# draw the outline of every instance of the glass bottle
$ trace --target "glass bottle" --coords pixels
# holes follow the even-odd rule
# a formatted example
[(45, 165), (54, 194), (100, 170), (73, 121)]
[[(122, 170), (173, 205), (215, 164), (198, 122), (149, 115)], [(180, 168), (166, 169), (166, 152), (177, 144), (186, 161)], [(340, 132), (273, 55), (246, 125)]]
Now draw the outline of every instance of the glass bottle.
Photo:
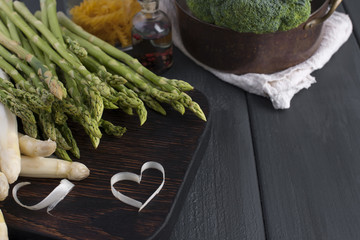
[(166, 14), (159, 9), (159, 0), (138, 0), (142, 7), (142, 10), (134, 16), (133, 20), (132, 35), (133, 55), (147, 68), (157, 74), (162, 73), (173, 65), (173, 51), (172, 40), (171, 23)]

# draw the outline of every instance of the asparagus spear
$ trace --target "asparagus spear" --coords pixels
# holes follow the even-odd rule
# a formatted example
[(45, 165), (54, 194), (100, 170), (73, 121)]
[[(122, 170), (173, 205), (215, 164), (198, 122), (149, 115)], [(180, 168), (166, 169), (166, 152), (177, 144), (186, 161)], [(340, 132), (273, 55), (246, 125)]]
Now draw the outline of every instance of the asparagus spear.
[[(60, 99), (66, 96), (66, 90), (61, 82), (58, 81), (57, 77), (53, 76), (52, 72), (44, 65), (34, 56), (30, 53), (18, 45), (13, 41), (0, 33), (0, 43), (2, 44), (10, 50), (16, 53), (20, 58), (25, 59), (36, 69), (38, 69), (39, 77), (45, 77), (45, 81), (53, 94)], [(56, 64), (60, 67), (67, 73), (71, 76), (75, 76), (76, 72), (69, 66), (67, 62), (63, 60), (60, 56), (49, 47), (50, 51), (46, 54), (50, 54), (52, 59), (55, 60)], [(91, 101), (95, 98), (95, 104), (92, 105), (96, 107), (96, 117), (97, 119), (101, 118), (103, 107), (102, 100), (100, 96), (93, 92), (95, 90), (87, 90), (86, 88), (82, 89), (92, 95)], [(80, 81), (84, 84), (87, 84), (85, 80), (81, 79)], [(38, 39), (38, 35), (36, 35), (33, 40), (35, 41)], [(0, 7), (5, 5), (1, 5), (2, 2), (0, 0)]]
[(67, 90), (72, 99), (74, 99), (75, 103), (79, 105), (82, 105), (83, 103), (82, 95), (80, 94), (77, 83), (76, 82), (72, 77), (65, 73), (63, 76), (65, 81), (65, 85), (68, 90)]
[(100, 125), (105, 131), (108, 135), (112, 135), (117, 137), (121, 137), (126, 132), (126, 128), (125, 127), (117, 126), (114, 125), (110, 122), (102, 119), (100, 122)]
[[(6, 24), (8, 28), (10, 34), (10, 38), (14, 40), (15, 41), (20, 44), (20, 38), (16, 27), (8, 17), (6, 17)], [(13, 4), (12, 0), (5, 0), (6, 3), (11, 10), (13, 10)]]
[(127, 82), (126, 79), (120, 76), (111, 73), (107, 71), (106, 67), (99, 63), (97, 60), (90, 56), (86, 56), (86, 57), (81, 58), (82, 63), (91, 71), (97, 74), (99, 78), (104, 80), (111, 86), (116, 86), (125, 84)]
[(56, 142), (49, 140), (44, 141), (33, 138), (27, 135), (24, 135), (20, 133), (18, 133), (19, 141), (19, 145), (21, 154), (32, 157), (47, 157), (51, 155), (55, 152), (56, 148)]
[[(42, 11), (41, 12), (41, 13), (39, 12), (41, 16), (40, 15), (41, 21), (42, 21), (44, 25), (48, 27), (49, 23), (48, 22), (48, 16), (46, 8), (45, 1), (44, 0), (40, 0), (40, 7)], [(44, 60), (47, 66), (48, 64), (49, 68), (54, 75), (56, 75), (56, 65), (52, 62), (47, 54), (44, 55)]]
[(96, 136), (91, 133), (90, 133), (86, 128), (85, 131), (88, 135), (92, 144), (95, 149), (97, 148), (100, 142), (100, 138)]
[[(137, 93), (136, 93), (132, 90), (130, 88), (126, 87), (126, 84), (129, 83), (124, 77), (118, 75), (113, 72), (109, 71), (109, 73), (111, 73), (113, 77), (121, 79), (122, 77), (122, 80), (118, 81), (119, 80), (113, 81), (108, 81), (109, 85), (111, 86), (118, 91), (123, 93), (127, 95), (128, 97), (137, 99), (138, 97)], [(122, 83), (120, 82), (124, 82), (124, 84)], [(105, 69), (105, 66), (104, 67)]]
[(36, 123), (32, 123), (24, 120), (22, 119), (21, 118), (22, 124), (22, 126), (25, 133), (26, 134), (29, 136), (33, 138), (37, 138), (38, 136), (38, 130), (37, 125)]
[(141, 99), (137, 98), (139, 97), (133, 98), (131, 98), (127, 96), (127, 95), (122, 92), (118, 92), (117, 94), (119, 97), (118, 104), (119, 106), (135, 108), (141, 105), (142, 103)]
[(63, 137), (62, 136), (60, 132), (56, 127), (53, 121), (52, 122), (51, 114), (46, 114), (48, 113), (41, 112), (41, 114), (39, 114), (39, 122), (40, 127), (42, 130), (43, 138), (48, 139), (49, 139), (56, 142), (57, 146), (55, 151), (55, 155), (56, 155), (60, 158), (69, 161), (71, 161), (71, 159), (67, 153), (65, 149), (61, 148), (65, 146), (68, 150), (70, 148)]
[(39, 123), (42, 131), (46, 138), (48, 138), (54, 141), (56, 141), (57, 137), (55, 128), (56, 129), (54, 121), (53, 121), (51, 113), (45, 112), (46, 111), (41, 111), (39, 114)]
[(150, 108), (156, 111), (165, 116), (166, 114), (166, 112), (164, 108), (155, 100), (149, 95), (143, 92), (141, 92), (138, 94), (141, 100)]
[[(56, 142), (58, 147), (64, 150), (68, 150), (71, 149), (71, 145), (70, 147), (62, 134), (56, 126), (55, 123), (57, 121), (52, 117), (55, 116), (56, 118), (56, 114), (54, 115), (44, 112), (40, 112), (39, 117), (39, 122), (43, 130), (44, 135), (52, 140)], [(66, 123), (67, 118), (65, 114), (61, 114), (62, 113), (61, 111), (57, 111), (59, 106), (59, 103), (54, 104), (55, 108), (55, 112), (60, 113), (61, 117), (62, 119), (65, 115), (66, 119), (57, 120), (58, 122), (62, 123)]]
[(40, 84), (40, 80), (32, 68), (27, 65), (26, 63), (21, 60), (15, 55), (11, 53), (2, 46), (0, 44), (0, 55), (8, 62), (18, 70), (22, 72), (31, 79), (35, 86), (38, 87), (44, 88), (44, 86), (41, 82)]
[[(112, 101), (116, 103), (117, 99), (111, 95), (110, 90), (107, 84), (103, 82), (97, 77), (89, 72), (81, 63), (79, 59), (75, 56), (69, 53), (64, 45), (60, 43), (50, 30), (40, 21), (36, 17), (32, 15), (30, 11), (26, 8), (25, 4), (17, 1), (14, 2), (14, 8), (44, 36), (57, 52), (57, 53), (48, 45), (46, 41), (40, 38), (27, 24), (16, 12), (12, 12), (5, 4), (1, 4), (3, 0), (0, 1), (0, 7), (19, 29), (21, 29), (24, 33), (30, 39), (41, 49), (46, 53), (50, 55), (52, 60), (57, 64), (61, 59), (60, 55), (83, 76), (96, 86), (102, 95)], [(50, 15), (47, 16), (50, 18)]]
[(29, 92), (33, 93), (37, 93), (35, 88), (25, 80), (19, 72), (10, 64), (7, 61), (6, 62), (4, 58), (0, 57), (0, 68), (4, 70), (14, 81), (15, 83), (23, 89)]
[[(61, 33), (56, 35), (56, 31), (59, 30), (57, 20), (55, 17), (56, 22), (52, 21), (55, 18), (48, 18), (47, 11), (51, 15), (53, 11), (56, 15), (56, 2), (50, 1), (41, 0), (40, 3), (42, 11), (42, 21), (46, 27), (49, 25), (60, 43), (64, 45), (64, 41), (63, 41)], [(57, 146), (61, 149), (56, 152), (60, 155), (68, 159), (68, 155), (63, 151), (66, 150), (72, 149), (72, 146), (69, 146), (68, 141), (67, 143), (68, 136), (64, 137), (63, 135), (63, 131), (61, 131), (57, 128), (55, 128)], [(53, 116), (56, 124), (66, 125), (67, 116), (64, 113), (64, 111), (61, 107), (61, 102), (56, 101), (53, 106), (54, 111), (53, 112)], [(45, 61), (50, 67), (50, 69), (55, 76), (56, 73), (55, 66), (47, 55), (45, 55)], [(71, 95), (74, 95), (74, 93), (77, 89), (70, 88)], [(70, 129), (65, 133), (68, 135), (70, 134), (72, 137)], [(76, 92), (78, 95), (76, 96), (79, 102), (80, 94)], [(67, 80), (70, 79), (69, 75), (65, 74)], [(77, 149), (76, 143), (72, 145), (75, 145)]]
[(103, 99), (100, 94), (95, 88), (90, 88), (86, 87), (81, 89), (85, 96), (89, 96), (87, 99), (88, 103), (89, 101), (90, 109), (90, 113), (92, 118), (97, 122), (101, 119), (103, 112), (104, 108), (104, 104)]
[(122, 106), (118, 107), (124, 112), (129, 115), (134, 115), (133, 110), (132, 108), (120, 107)]
[[(89, 102), (90, 108), (91, 113), (90, 114), (97, 122), (100, 120), (104, 109), (104, 103), (103, 99), (98, 92), (98, 91), (92, 88), (87, 86), (83, 81), (83, 80), (76, 82), (75, 81), (72, 77), (66, 74), (64, 75), (65, 79), (68, 90), (76, 106), (82, 106), (83, 104), (83, 99), (80, 97), (82, 96), (86, 99), (85, 100)], [(81, 95), (80, 93), (78, 85), (79, 85), (81, 90)], [(80, 75), (76, 77), (81, 79)]]
[(177, 101), (174, 101), (170, 103), (173, 108), (174, 109), (180, 113), (182, 116), (185, 112), (185, 108), (183, 104), (181, 102)]
[(104, 108), (105, 109), (111, 109), (115, 110), (113, 109), (118, 109), (119, 107), (105, 98), (103, 98)]
[(70, 129), (66, 123), (63, 124), (59, 126), (59, 128), (60, 131), (67, 142), (71, 147), (70, 151), (76, 158), (80, 158), (80, 151)]
[(33, 112), (39, 112), (39, 110), (47, 110), (49, 109), (49, 105), (45, 105), (39, 97), (38, 95), (32, 94), (29, 92), (24, 91), (20, 89), (16, 89), (14, 85), (9, 81), (0, 78), (0, 87), (8, 92), (28, 106)]
[[(61, 32), (59, 32), (60, 28), (60, 27), (57, 21), (56, 14), (56, 2), (49, 3), (49, 1), (42, 0), (40, 1), (41, 13), (40, 11), (36, 11), (34, 15), (38, 19), (49, 29), (53, 29), (54, 36), (58, 39), (59, 43), (66, 47), (64, 40), (61, 34)], [(77, 49), (79, 56), (85, 53)], [(48, 5), (50, 4), (53, 6), (48, 9)], [(50, 27), (49, 25), (49, 20), (51, 23)], [(70, 54), (74, 54), (70, 51), (69, 52)], [(50, 11), (48, 15), (48, 13), (49, 9)], [(75, 58), (77, 61), (76, 57)]]
[[(24, 74), (30, 78), (33, 84), (36, 88), (39, 94), (44, 95), (44, 99), (48, 99), (50, 101), (54, 101), (54, 97), (45, 89), (45, 86), (38, 76), (31, 67), (26, 64), (27, 63), (21, 60), (13, 54), (12, 54), (5, 49), (5, 48), (0, 45), (0, 52), (1, 54), (5, 59), (19, 70), (23, 72)], [(20, 40), (21, 38), (21, 43), (25, 50), (32, 54), (34, 52), (28, 40), (22, 33), (23, 32), (19, 32)], [(41, 54), (41, 57), (44, 59), (46, 56), (43, 57), (41, 52), (37, 52), (37, 54)], [(49, 67), (52, 65), (46, 65)]]
[(49, 27), (48, 15), (47, 12), (46, 5), (46, 1), (44, 0), (40, 0), (40, 6), (41, 12), (37, 11), (36, 10), (36, 14), (38, 14), (38, 19), (40, 19), (43, 24), (48, 27)]
[(179, 100), (180, 104), (181, 103), (190, 110), (197, 116), (201, 119), (205, 121), (206, 121), (206, 117), (199, 105), (195, 102), (191, 100), (193, 99), (188, 95), (186, 93), (182, 92), (181, 94), (181, 98)]
[(0, 132), (0, 161), (1, 171), (5, 174), (7, 179), (10, 184), (16, 181), (19, 175), (21, 166), (19, 144), (17, 131), (18, 127), (17, 125), (16, 116), (8, 110), (4, 104), (0, 104), (0, 121), (3, 129)]
[(165, 109), (161, 106), (159, 102), (158, 102), (154, 99), (148, 94), (135, 87), (134, 85), (128, 82), (126, 85), (127, 86), (131, 89), (134, 90), (142, 101), (150, 108), (158, 112), (163, 115), (166, 115), (166, 113)]
[(163, 78), (161, 79), (166, 81), (171, 85), (175, 87), (181, 91), (189, 91), (194, 89), (194, 87), (187, 82), (182, 80), (174, 79), (168, 79), (163, 77)]
[(21, 176), (31, 177), (46, 178), (66, 178), (77, 181), (82, 180), (89, 176), (90, 172), (88, 168), (84, 164), (77, 162), (70, 162), (59, 159), (53, 158), (33, 157), (21, 156), (21, 165), (22, 169), (20, 175)]
[[(100, 78), (105, 80), (110, 86), (114, 86), (119, 89), (123, 89), (126, 87), (122, 85), (127, 82), (123, 77), (109, 73), (104, 66), (99, 63), (93, 58), (89, 56), (82, 58), (81, 60), (87, 68), (94, 72), (96, 72), (99, 77)], [(130, 91), (126, 91), (116, 92), (114, 88), (110, 88), (111, 91), (113, 95), (118, 97), (119, 99), (117, 103), (119, 105), (123, 107), (130, 107), (135, 108), (140, 106), (141, 104), (141, 100), (137, 97), (135, 93), (130, 93)], [(107, 104), (106, 108), (109, 109), (113, 109), (115, 108), (110, 106), (110, 102), (107, 102)]]
[(65, 42), (67, 45), (70, 51), (80, 58), (80, 59), (86, 57), (87, 57), (87, 53), (86, 49), (85, 49), (78, 44), (79, 43), (74, 40), (73, 40), (69, 37), (64, 37)]
[(28, 106), (24, 104), (18, 99), (14, 97), (14, 96), (2, 89), (0, 89), (0, 102), (4, 104), (8, 109), (18, 117), (27, 122), (34, 124), (36, 123), (36, 121), (32, 111), (30, 110), (29, 110)]
[[(17, 12), (12, 11), (4, 4), (4, 0), (0, 0), (0, 7), (5, 13), (21, 31), (39, 47), (44, 53), (52, 52), (51, 48), (46, 41), (39, 37), (39, 35), (34, 31), (31, 28), (25, 21), (18, 13), (19, 13), (40, 32), (52, 45), (60, 55), (74, 67), (80, 67), (77, 60), (73, 58), (72, 54), (69, 54), (63, 44), (61, 44), (51, 31), (40, 21), (34, 16), (32, 14), (27, 8), (24, 3), (17, 1), (14, 2), (14, 7)], [(81, 69), (76, 69), (79, 70), (81, 73)]]
[[(69, 66), (68, 62), (61, 58), (59, 54), (50, 47), (45, 40), (41, 39), (17, 13), (12, 11), (4, 4), (4, 0), (0, 0), (0, 7), (15, 24), (22, 30), (25, 35), (41, 49), (44, 53), (49, 55), (51, 60), (52, 60), (61, 68), (70, 75), (74, 75), (74, 71), (72, 67)], [(14, 2), (15, 8), (20, 11), (31, 20), (35, 27), (39, 28), (39, 31), (45, 36), (52, 40), (53, 46), (56, 49), (60, 52), (62, 56), (66, 56), (66, 60), (71, 60), (70, 63), (84, 76), (89, 80), (97, 82), (101, 80), (97, 79), (89, 72), (88, 72), (84, 66), (79, 64), (80, 61), (76, 59), (70, 54), (66, 50), (56, 39), (48, 29), (43, 25), (41, 21), (37, 20), (27, 9), (22, 3), (18, 2)], [(103, 95), (107, 97), (111, 98), (110, 94), (110, 90), (105, 86), (99, 82), (99, 86), (97, 86)], [(52, 73), (46, 67), (46, 71), (43, 75), (47, 76), (52, 77)], [(25, 56), (29, 53), (26, 50), (22, 49), (27, 53)], [(11, 50), (16, 50), (20, 50), (12, 48)], [(30, 59), (36, 59), (34, 56)], [(1, 43), (5, 45), (2, 41)]]
[[(2, 20), (0, 20), (0, 32), (1, 32), (5, 35), (10, 38), (10, 34), (8, 28), (7, 28)], [(0, 14), (1, 16), (1, 12)]]
[[(42, 10), (42, 12), (47, 12), (48, 25), (50, 26), (50, 29), (58, 41), (58, 42), (64, 46), (65, 46), (65, 44), (59, 25), (58, 20), (56, 16), (57, 16), (56, 4), (56, 0), (41, 0), (41, 2), (45, 3), (45, 7)], [(47, 26), (47, 24), (43, 24), (46, 26)], [(46, 7), (46, 11), (45, 9)]]
[(140, 122), (140, 126), (142, 126), (145, 122), (147, 118), (147, 111), (143, 102), (141, 102), (143, 103), (139, 106), (135, 108), (135, 110), (137, 114), (139, 117)]
[(52, 76), (52, 74), (48, 67), (44, 65), (43, 64), (40, 60), (26, 50), (20, 46), (14, 41), (8, 38), (0, 32), (0, 43), (11, 51), (17, 54), (19, 58), (26, 60), (34, 69), (36, 69), (39, 76), (42, 80), (44, 80), (48, 87), (51, 93), (56, 97), (60, 99), (67, 96), (66, 95), (66, 90), (63, 85), (56, 77)]
[[(18, 33), (20, 37), (21, 43), (22, 46), (28, 51), (37, 57), (41, 62), (45, 62), (45, 56), (42, 52), (33, 42), (28, 40), (20, 30)], [(35, 31), (33, 28), (32, 29)]]
[[(46, 54), (42, 54), (44, 53), (35, 45), (33, 41), (29, 41), (29, 43), (34, 53), (34, 54), (41, 62), (46, 64), (45, 59)], [(47, 65), (49, 68), (51, 67)]]
[[(66, 34), (75, 39), (88, 50), (89, 54), (91, 52), (87, 47), (82, 44), (87, 43), (80, 40), (82, 38), (76, 38), (75, 33), (84, 39), (96, 45), (103, 50), (108, 54), (117, 58), (126, 63), (130, 67), (138, 73), (144, 76), (153, 83), (160, 87), (162, 89), (167, 90), (171, 92), (176, 92), (180, 94), (180, 91), (174, 91), (177, 87), (183, 91), (193, 90), (193, 87), (185, 81), (173, 79), (172, 80), (162, 77), (156, 75), (144, 67), (135, 59), (120, 50), (115, 48), (109, 44), (84, 30), (79, 26), (74, 23), (61, 12), (58, 12), (59, 23), (71, 31), (62, 30), (67, 33)], [(179, 100), (180, 103), (187, 107), (192, 111), (200, 118), (206, 122), (206, 118), (200, 107), (197, 103), (192, 101), (190, 97), (181, 92), (182, 100)], [(161, 95), (156, 97), (159, 100), (167, 102), (169, 99)], [(140, 88), (146, 92), (146, 90), (135, 83), (135, 81), (132, 81), (136, 87)], [(102, 59), (101, 57), (97, 56), (98, 59)], [(152, 94), (152, 96), (156, 96), (156, 94)], [(179, 106), (178, 102), (177, 104), (178, 108)], [(131, 81), (129, 78), (126, 79)], [(172, 105), (175, 106), (174, 102)], [(73, 33), (69, 32), (72, 31)]]
[[(20, 45), (25, 49), (32, 54), (34, 54), (34, 52), (29, 42), (26, 38), (22, 33), (23, 32), (19, 32), (20, 41)], [(10, 36), (7, 37), (11, 38)]]
[(138, 73), (142, 75), (151, 81), (155, 84), (159, 86), (164, 90), (172, 93), (176, 95), (180, 94), (180, 91), (170, 84), (169, 84), (167, 79), (158, 76), (143, 66), (141, 64), (138, 60), (133, 58), (129, 55), (118, 49), (114, 47), (108, 43), (93, 35), (87, 32), (73, 22), (68, 18), (62, 12), (58, 12), (58, 17), (60, 24), (64, 26), (73, 32), (100, 48), (108, 54), (120, 60), (125, 63)]
[(25, 74), (31, 81), (35, 88), (34, 90), (31, 86), (24, 83), (24, 90), (25, 90), (31, 93), (39, 95), (39, 96), (42, 100), (42, 101), (45, 105), (50, 106), (54, 100), (54, 95), (49, 92), (36, 74), (31, 67), (29, 67), (26, 63), (22, 62), (19, 58), (9, 52), (3, 47), (0, 44), (0, 55), (5, 58), (4, 59), (18, 70)]
[(77, 106), (75, 105), (73, 100), (68, 98), (61, 101), (63, 107), (66, 113), (68, 113), (73, 119), (81, 124), (84, 128), (88, 132), (95, 136), (99, 138), (103, 137), (102, 136), (101, 132), (98, 127), (98, 121), (92, 118), (88, 110), (83, 108), (82, 106)]
[(57, 148), (55, 152), (56, 156), (60, 158), (61, 159), (72, 162), (71, 158), (70, 157), (66, 151), (67, 150), (60, 149), (62, 148)]
[(161, 91), (157, 89), (150, 86), (141, 75), (138, 74), (124, 64), (119, 62), (112, 58), (100, 49), (99, 47), (95, 46), (88, 41), (74, 34), (67, 30), (68, 29), (63, 28), (63, 33), (68, 36), (69, 36), (79, 42), (79, 44), (85, 48), (89, 54), (95, 57), (99, 60), (101, 64), (111, 69), (122, 76), (127, 80), (131, 82), (136, 86), (144, 91), (148, 92), (155, 97), (170, 101), (175, 100), (179, 98), (179, 94), (177, 93)]
[[(0, 201), (4, 201), (8, 195), (9, 185), (7, 178), (4, 173), (0, 172)], [(0, 211), (0, 239), (8, 240), (8, 233), (6, 224), (1, 210)]]
[(66, 123), (67, 119), (68, 119), (67, 115), (66, 115), (64, 110), (61, 105), (61, 101), (59, 100), (60, 101), (55, 101), (52, 106), (52, 112), (53, 118), (56, 124), (62, 124)]
[(55, 128), (56, 136), (56, 140), (57, 146), (64, 150), (70, 150), (71, 148), (71, 146), (69, 145), (59, 129), (57, 128)]
[[(202, 110), (198, 104), (199, 103), (194, 102), (190, 96), (186, 93), (185, 92), (181, 92), (180, 94), (180, 98), (179, 99), (174, 101), (170, 101), (167, 99), (162, 99), (158, 97), (156, 99), (162, 102), (164, 102), (168, 103), (176, 110), (182, 114), (186, 113), (185, 112), (185, 107), (189, 109), (191, 111), (198, 117), (203, 120), (206, 121), (206, 117)], [(153, 83), (149, 82), (148, 83), (149, 85), (153, 85)], [(142, 80), (146, 82), (148, 80), (146, 79)], [(152, 86), (155, 88), (158, 86)]]

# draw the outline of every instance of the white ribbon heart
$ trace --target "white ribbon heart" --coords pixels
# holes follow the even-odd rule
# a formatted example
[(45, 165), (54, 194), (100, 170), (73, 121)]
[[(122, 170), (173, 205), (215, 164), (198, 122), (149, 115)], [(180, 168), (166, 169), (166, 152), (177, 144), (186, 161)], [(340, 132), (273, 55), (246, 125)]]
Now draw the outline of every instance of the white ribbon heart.
[[(121, 201), (129, 205), (139, 208), (139, 212), (158, 194), (163, 187), (165, 182), (165, 171), (163, 167), (160, 163), (151, 161), (147, 162), (142, 165), (140, 175), (135, 174), (130, 172), (120, 172), (114, 175), (111, 179), (111, 190), (114, 196)], [(127, 180), (137, 182), (139, 185), (141, 182), (143, 172), (148, 169), (155, 169), (161, 172), (163, 177), (162, 183), (160, 185), (150, 197), (143, 203), (127, 196), (121, 193), (115, 189), (114, 184), (120, 181), (122, 181)]]

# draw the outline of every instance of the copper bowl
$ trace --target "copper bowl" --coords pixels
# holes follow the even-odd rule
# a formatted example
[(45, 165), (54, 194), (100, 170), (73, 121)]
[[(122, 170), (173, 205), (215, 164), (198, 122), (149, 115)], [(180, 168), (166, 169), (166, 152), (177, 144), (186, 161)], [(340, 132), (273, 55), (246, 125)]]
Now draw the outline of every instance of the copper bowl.
[(312, 12), (308, 20), (296, 28), (288, 31), (262, 34), (248, 33), (240, 33), (229, 29), (204, 22), (198, 19), (192, 14), (187, 5), (185, 0), (175, 0), (177, 8), (177, 13), (181, 38), (186, 50), (196, 59), (202, 63), (215, 69), (225, 72), (238, 74), (251, 73), (273, 73), (290, 67), (298, 64), (309, 58), (318, 48), (321, 41), (320, 37), (324, 21), (334, 12), (342, 0), (312, 0), (311, 3)]

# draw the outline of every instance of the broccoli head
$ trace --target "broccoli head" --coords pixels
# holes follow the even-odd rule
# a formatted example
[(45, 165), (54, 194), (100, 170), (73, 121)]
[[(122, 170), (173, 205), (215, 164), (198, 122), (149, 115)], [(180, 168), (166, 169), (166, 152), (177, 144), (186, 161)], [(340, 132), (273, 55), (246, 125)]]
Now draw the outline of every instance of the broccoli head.
[(187, 0), (187, 4), (188, 6), (196, 17), (206, 22), (213, 23), (214, 23), (214, 20), (211, 13), (209, 5), (210, 0)]
[(289, 30), (295, 28), (309, 18), (311, 10), (310, 0), (186, 0), (189, 8), (196, 17), (203, 21), (234, 30), (240, 32), (266, 33)]

